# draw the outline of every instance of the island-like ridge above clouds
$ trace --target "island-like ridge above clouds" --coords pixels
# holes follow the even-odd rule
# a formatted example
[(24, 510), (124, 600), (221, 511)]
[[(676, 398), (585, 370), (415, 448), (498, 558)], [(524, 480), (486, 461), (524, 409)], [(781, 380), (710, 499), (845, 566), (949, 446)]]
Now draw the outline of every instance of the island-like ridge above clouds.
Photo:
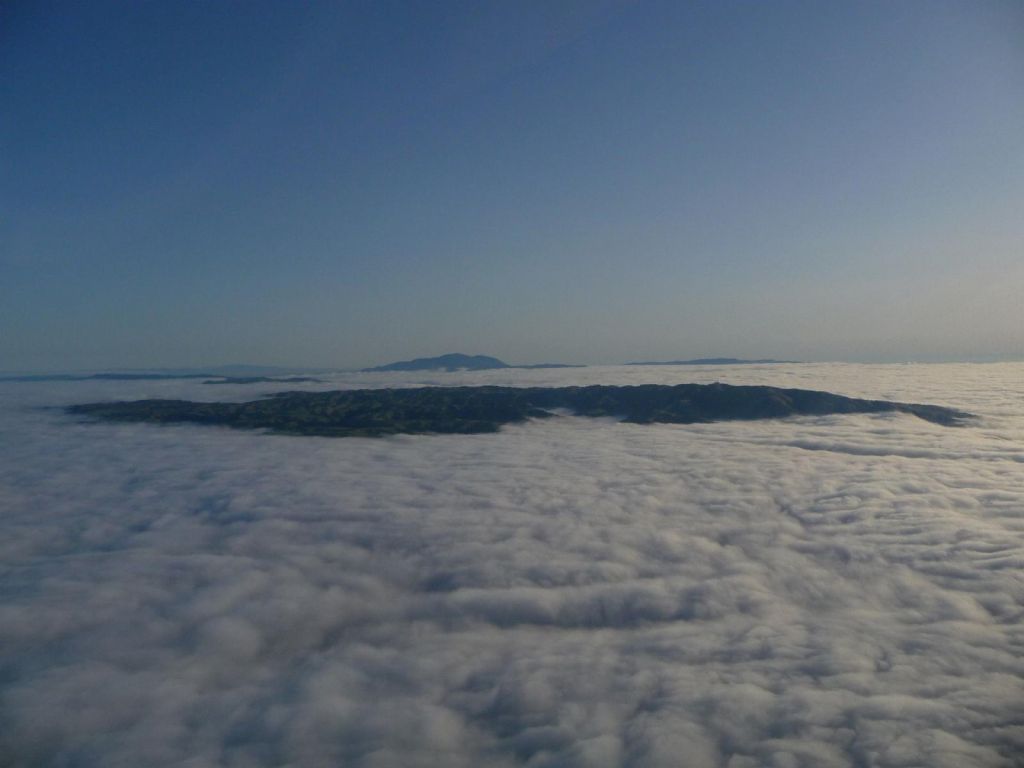
[[(438, 356), (401, 361), (363, 369), (363, 372), (426, 371), (444, 371), (453, 372), (462, 370), (471, 371), (515, 368), (532, 369), (583, 367), (587, 366), (558, 363), (547, 363), (520, 365), (511, 365), (495, 357), (486, 355), (468, 355), (460, 353), (449, 353)], [(714, 357), (679, 360), (630, 362), (625, 364), (630, 366), (661, 365), (669, 366), (678, 365), (730, 365), (795, 363), (799, 361), (768, 359), (744, 359), (728, 357)]]
[(557, 387), (508, 387), (496, 386), (342, 390), (326, 392), (283, 392), (261, 400), (239, 403), (149, 399), (130, 402), (94, 403), (69, 406), (68, 412), (111, 421), (216, 424), (245, 429), (265, 429), (284, 434), (340, 437), (400, 434), (458, 433), (463, 434), (495, 432), (506, 424), (553, 416), (552, 410), (566, 409), (585, 417), (613, 416), (635, 423), (695, 423), (725, 420), (749, 420), (843, 413), (908, 413), (941, 425), (955, 425), (969, 417), (967, 413), (939, 406), (851, 398), (821, 391), (760, 386), (736, 386), (717, 383), (669, 385)]
[(439, 356), (400, 361), (379, 366), (361, 369), (365, 372), (420, 371), (444, 371), (453, 372), (463, 370), (470, 371), (514, 368), (531, 369), (585, 367), (581, 365), (554, 363), (545, 363), (522, 365), (511, 365), (495, 357), (484, 355), (469, 355), (461, 353), (447, 353)]

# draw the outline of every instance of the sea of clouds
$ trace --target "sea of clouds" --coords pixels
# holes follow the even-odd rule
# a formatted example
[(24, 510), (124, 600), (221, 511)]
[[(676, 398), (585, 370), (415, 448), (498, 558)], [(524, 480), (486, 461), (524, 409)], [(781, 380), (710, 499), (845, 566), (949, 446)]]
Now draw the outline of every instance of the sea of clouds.
[(624, 367), (441, 374), (344, 374), (297, 389), (436, 384), (759, 383), (958, 407), (981, 416), (966, 428), (945, 428), (905, 415), (859, 415), (699, 425), (636, 425), (570, 416), (509, 427), (494, 435), (330, 439), (276, 436), (211, 427), (84, 423), (50, 406), (106, 399), (170, 397), (251, 399), (272, 385), (206, 386), (196, 381), (0, 383), (0, 765), (6, 768), (158, 766), (665, 766), (747, 768), (758, 766), (1022, 766), (1024, 756), (1024, 365), (814, 365), (703, 368)]

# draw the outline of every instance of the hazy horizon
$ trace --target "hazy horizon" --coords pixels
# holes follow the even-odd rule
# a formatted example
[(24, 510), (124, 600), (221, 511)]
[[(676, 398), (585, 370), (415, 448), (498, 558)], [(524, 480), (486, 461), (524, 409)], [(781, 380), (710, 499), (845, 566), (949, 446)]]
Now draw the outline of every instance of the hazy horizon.
[[(214, 371), (228, 369), (250, 369), (262, 370), (356, 372), (379, 365), (405, 360), (437, 357), (444, 353), (431, 354), (411, 354), (406, 357), (375, 361), (360, 365), (296, 365), (268, 362), (233, 361), (190, 365), (135, 365), (37, 368), (31, 369), (0, 369), (0, 375), (51, 375), (111, 371), (156, 371)], [(854, 360), (829, 359), (795, 360), (784, 358), (736, 358), (732, 355), (713, 355), (713, 359), (733, 358), (756, 364), (758, 360), (770, 360), (766, 364), (837, 364), (860, 365), (903, 365), (910, 364), (933, 365), (956, 364), (976, 364), (981, 365), (1024, 362), (1024, 357), (999, 357), (964, 359), (902, 360), (898, 359)], [(659, 360), (634, 360), (583, 362), (575, 360), (512, 360), (495, 353), (493, 356), (512, 366), (558, 363), (587, 367), (614, 367), (628, 365), (705, 359), (700, 357), (669, 356)], [(464, 354), (474, 355), (491, 353), (484, 351), (475, 351)], [(708, 363), (712, 367), (716, 367), (714, 363)]]

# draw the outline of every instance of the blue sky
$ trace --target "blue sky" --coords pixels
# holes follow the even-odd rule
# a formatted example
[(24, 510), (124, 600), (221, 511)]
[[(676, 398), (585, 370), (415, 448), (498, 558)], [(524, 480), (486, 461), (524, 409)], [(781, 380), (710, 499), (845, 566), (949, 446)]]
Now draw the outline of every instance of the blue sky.
[(511, 361), (598, 362), (719, 355), (835, 360), (1020, 359), (1024, 348), (1024, 3), (888, 2), (303, 3), (166, 2), (12, 3), (0, 15), (0, 370), (251, 363), (346, 367), (450, 351), (493, 354)]

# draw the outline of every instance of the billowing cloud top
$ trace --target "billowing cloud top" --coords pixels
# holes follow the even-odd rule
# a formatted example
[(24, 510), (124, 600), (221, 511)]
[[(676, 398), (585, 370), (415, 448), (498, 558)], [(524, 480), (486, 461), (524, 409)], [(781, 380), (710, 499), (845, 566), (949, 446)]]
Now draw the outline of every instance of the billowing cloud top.
[(451, 374), (354, 374), (302, 385), (305, 389), (450, 383), (534, 385), (706, 381), (820, 388), (853, 396), (945, 404), (981, 415), (974, 425), (953, 431), (904, 415), (854, 415), (764, 422), (642, 426), (572, 417), (505, 428), (503, 434), (342, 440), (271, 436), (204, 427), (78, 423), (52, 406), (111, 398), (249, 399), (252, 387), (207, 387), (188, 381), (21, 383), (0, 384), (0, 765), (451, 766), (1014, 766), (1024, 753), (1022, 632), (1024, 541), (1024, 366), (799, 366), (703, 369), (603, 368)]

